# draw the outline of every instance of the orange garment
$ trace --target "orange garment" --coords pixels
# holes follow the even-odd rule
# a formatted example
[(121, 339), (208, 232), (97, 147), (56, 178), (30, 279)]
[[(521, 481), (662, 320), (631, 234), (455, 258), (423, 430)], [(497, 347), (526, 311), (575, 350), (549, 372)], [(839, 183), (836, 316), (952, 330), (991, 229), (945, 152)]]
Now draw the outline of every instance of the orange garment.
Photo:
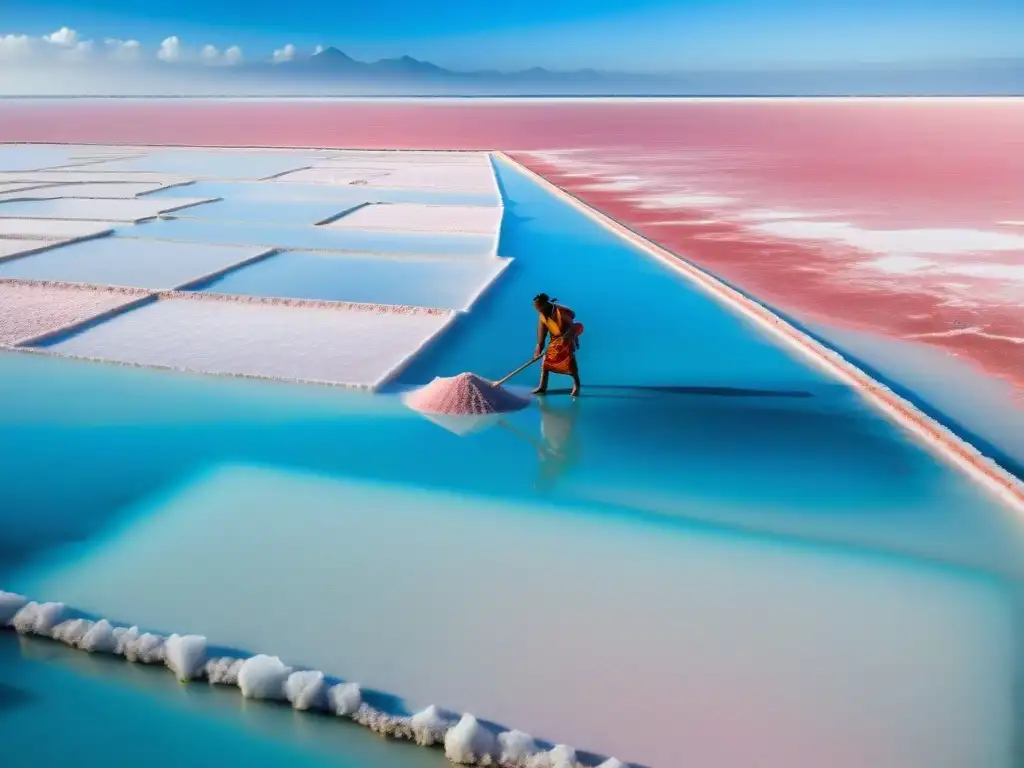
[(573, 367), (578, 342), (576, 337), (578, 329), (583, 327), (579, 324), (574, 322), (575, 315), (571, 309), (555, 306), (552, 317), (543, 319), (551, 337), (542, 365), (545, 370), (556, 373), (570, 375)]

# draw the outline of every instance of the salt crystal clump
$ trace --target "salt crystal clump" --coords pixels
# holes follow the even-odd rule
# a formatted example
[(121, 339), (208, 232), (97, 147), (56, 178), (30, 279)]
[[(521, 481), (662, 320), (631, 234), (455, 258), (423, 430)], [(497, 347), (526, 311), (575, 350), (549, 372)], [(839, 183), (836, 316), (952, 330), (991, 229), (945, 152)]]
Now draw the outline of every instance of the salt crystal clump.
[(506, 765), (518, 766), (525, 765), (528, 758), (537, 753), (538, 749), (536, 742), (530, 735), (518, 730), (514, 730), (498, 734), (498, 739), (500, 750), (499, 757), (501, 764)]
[(450, 723), (440, 712), (435, 705), (431, 705), (411, 717), (411, 724), (415, 740), (420, 746), (431, 746), (436, 743), (442, 743)]
[(92, 622), (81, 618), (64, 621), (54, 627), (51, 633), (51, 637), (57, 641), (73, 647), (77, 646), (86, 633), (92, 627)]
[(27, 598), (18, 594), (0, 591), (0, 626), (5, 626), (11, 623), (15, 616), (28, 602)]
[(273, 657), (261, 654), (245, 660), (238, 673), (238, 684), (245, 698), (282, 700), (286, 698), (284, 687), (287, 680), (292, 672), (292, 668), (285, 665), (279, 657)]
[(520, 410), (529, 404), (530, 399), (513, 393), (481, 377), (471, 373), (463, 373), (453, 377), (439, 377), (420, 389), (405, 395), (405, 402), (409, 407), (420, 412), (444, 415), (485, 415), (510, 412)]
[(244, 662), (243, 658), (223, 657), (207, 661), (204, 672), (207, 679), (210, 684), (224, 685), (238, 685), (238, 673)]
[(460, 721), (447, 732), (444, 741), (445, 753), (448, 759), (457, 764), (469, 764), (490, 765), (498, 750), (497, 740), (492, 732), (480, 724), (472, 714), (464, 714)]
[(24, 605), (12, 619), (11, 624), (18, 633), (25, 634), (32, 634), (49, 636), (53, 629), (58, 625), (60, 617), (64, 610), (64, 605), (60, 603), (39, 603), (32, 601)]
[(358, 712), (362, 703), (361, 691), (359, 685), (355, 683), (340, 683), (331, 687), (328, 691), (329, 708), (339, 716), (352, 716)]
[(600, 764), (597, 768), (627, 768), (626, 764), (615, 758), (610, 758)]
[(551, 764), (551, 768), (578, 768), (579, 764), (575, 750), (567, 745), (556, 745), (549, 753)]
[(388, 714), (363, 703), (352, 717), (359, 724), (382, 736), (405, 739), (410, 739), (414, 737), (410, 718)]
[(134, 626), (126, 630), (113, 632), (116, 642), (115, 653), (124, 656), (127, 661), (140, 663), (149, 664), (165, 663), (165, 640), (162, 636), (150, 633), (141, 633), (138, 627)]
[(77, 643), (79, 648), (91, 653), (114, 653), (116, 648), (116, 641), (112, 624), (104, 618), (93, 624)]
[(558, 745), (549, 751), (532, 755), (527, 758), (523, 764), (527, 768), (581, 768), (574, 749), (565, 745)]
[(285, 693), (288, 700), (296, 710), (325, 709), (327, 702), (327, 693), (328, 689), (322, 672), (305, 670), (292, 673), (285, 682)]
[(165, 646), (165, 656), (166, 664), (175, 674), (179, 681), (186, 682), (201, 675), (205, 665), (207, 642), (206, 637), (194, 635), (183, 635), (172, 634), (167, 640)]

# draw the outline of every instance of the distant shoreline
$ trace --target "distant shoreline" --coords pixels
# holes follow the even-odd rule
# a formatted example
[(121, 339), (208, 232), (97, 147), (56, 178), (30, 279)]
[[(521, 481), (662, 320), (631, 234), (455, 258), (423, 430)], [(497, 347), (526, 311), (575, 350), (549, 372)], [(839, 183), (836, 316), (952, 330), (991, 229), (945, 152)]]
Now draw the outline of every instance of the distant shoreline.
[(1024, 94), (902, 94), (871, 95), (827, 94), (820, 95), (774, 94), (670, 95), (574, 95), (570, 94), (496, 95), (255, 95), (220, 94), (206, 95), (33, 95), (0, 93), (0, 101), (103, 101), (110, 100), (131, 101), (198, 100), (209, 101), (349, 101), (353, 102), (466, 101), (514, 102), (535, 101), (543, 102), (586, 101), (698, 102), (753, 101), (908, 101), (1014, 101), (1024, 99)]

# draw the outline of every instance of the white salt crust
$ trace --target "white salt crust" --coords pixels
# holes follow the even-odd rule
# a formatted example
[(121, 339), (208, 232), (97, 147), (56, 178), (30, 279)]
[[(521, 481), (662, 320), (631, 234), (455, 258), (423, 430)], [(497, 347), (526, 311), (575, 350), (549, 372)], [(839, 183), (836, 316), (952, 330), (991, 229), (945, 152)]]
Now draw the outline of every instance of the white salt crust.
[(488, 206), (438, 205), (403, 203), (379, 203), (364, 206), (325, 226), (336, 229), (359, 229), (364, 228), (400, 231), (426, 232), (440, 234), (468, 233), (497, 235), (500, 230), (503, 212), (501, 208)]
[[(119, 656), (132, 663), (166, 666), (181, 683), (205, 679), (210, 685), (237, 686), (244, 698), (288, 702), (295, 710), (326, 713), (350, 719), (384, 737), (412, 742), (422, 747), (442, 747), (448, 759), (455, 764), (489, 766), (497, 768), (584, 768), (574, 749), (563, 744), (546, 751), (528, 734), (515, 730), (499, 732), (467, 713), (453, 719), (433, 705), (411, 716), (392, 715), (377, 709), (363, 701), (358, 683), (334, 682), (318, 670), (296, 670), (277, 657), (261, 654), (245, 658), (209, 656), (206, 637), (195, 635), (163, 635), (143, 632), (137, 627), (115, 626), (104, 618), (96, 621), (75, 615), (59, 602), (33, 602), (21, 595), (0, 591), (0, 626), (23, 634), (49, 639), (86, 652)], [(600, 764), (599, 768), (627, 768), (624, 764), (612, 757)]]
[(233, 296), (205, 293), (171, 292), (158, 294), (161, 299), (47, 346), (48, 353), (83, 359), (217, 375), (272, 379), (369, 389), (377, 389), (396, 375), (409, 361), (446, 329), (457, 313), (450, 311), (397, 306)]
[(0, 279), (0, 343), (12, 345), (24, 343), (39, 336), (67, 328), (136, 302), (148, 295), (144, 290), (78, 285), (49, 282)]

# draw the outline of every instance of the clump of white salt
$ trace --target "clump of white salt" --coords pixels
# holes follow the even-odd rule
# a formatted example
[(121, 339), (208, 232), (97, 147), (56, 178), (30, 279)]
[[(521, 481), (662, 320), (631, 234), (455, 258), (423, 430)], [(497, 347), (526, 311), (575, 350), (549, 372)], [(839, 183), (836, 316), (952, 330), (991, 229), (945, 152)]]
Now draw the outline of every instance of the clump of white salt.
[(425, 413), (445, 415), (486, 415), (520, 410), (529, 404), (530, 399), (514, 393), (472, 373), (462, 373), (453, 377), (439, 377), (420, 389), (406, 395), (404, 401), (410, 408)]
[(175, 674), (179, 681), (186, 682), (200, 675), (205, 668), (207, 640), (204, 636), (172, 634), (165, 642), (165, 663)]
[(410, 721), (416, 743), (422, 746), (430, 746), (436, 743), (443, 743), (445, 735), (451, 723), (443, 716), (435, 705), (430, 705), (425, 709), (413, 715)]
[(229, 685), (233, 686), (238, 684), (238, 674), (244, 662), (243, 659), (228, 657), (207, 660), (204, 671), (206, 678), (211, 685)]
[(315, 670), (302, 670), (293, 673), (287, 678), (284, 688), (287, 699), (292, 705), (294, 709), (302, 711), (314, 709), (318, 710), (323, 709), (327, 706), (328, 698), (328, 688), (323, 673)]
[(285, 684), (293, 669), (284, 664), (279, 657), (273, 657), (261, 654), (249, 658), (244, 661), (238, 672), (238, 685), (244, 697), (253, 699), (286, 700)]
[(105, 619), (101, 619), (91, 626), (82, 637), (78, 643), (78, 647), (89, 652), (113, 654), (116, 650), (117, 643), (114, 633), (114, 626)]
[(27, 603), (18, 611), (10, 622), (14, 629), (21, 634), (32, 634), (44, 636), (48, 636), (51, 632), (60, 622), (61, 614), (65, 611), (62, 603), (51, 602), (41, 604), (33, 601)]
[(498, 734), (500, 750), (499, 761), (503, 764), (520, 766), (526, 764), (527, 759), (538, 752), (537, 744), (531, 736), (521, 731), (513, 730)]
[(358, 712), (362, 703), (361, 689), (357, 683), (340, 683), (331, 687), (328, 691), (328, 700), (330, 709), (339, 716), (351, 716)]
[(474, 715), (464, 714), (460, 722), (448, 731), (444, 740), (445, 754), (450, 761), (459, 764), (488, 764), (496, 755), (498, 751), (498, 742), (494, 734), (478, 722)]

